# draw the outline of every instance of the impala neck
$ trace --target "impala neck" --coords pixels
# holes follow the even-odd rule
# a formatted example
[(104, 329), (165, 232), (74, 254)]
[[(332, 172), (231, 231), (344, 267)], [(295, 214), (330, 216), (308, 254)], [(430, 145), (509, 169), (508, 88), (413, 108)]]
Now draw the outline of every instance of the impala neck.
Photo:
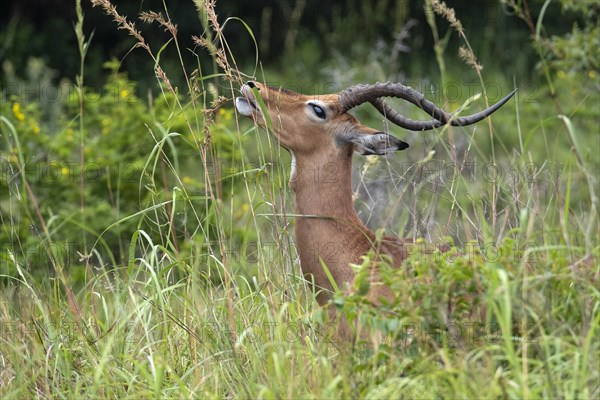
[(332, 290), (332, 285), (321, 263), (325, 263), (340, 288), (344, 282), (350, 282), (354, 275), (349, 263), (360, 263), (360, 255), (368, 251), (372, 234), (361, 222), (354, 209), (352, 198), (351, 177), (351, 154), (334, 154), (320, 157), (313, 156), (295, 157), (295, 163), (289, 185), (295, 193), (296, 207), (296, 242), (302, 270), (309, 282), (314, 282), (318, 289), (317, 299), (320, 304), (326, 304), (328, 293), (319, 289)]
[(338, 153), (326, 156), (322, 155), (293, 156), (292, 175), (290, 179), (290, 187), (295, 192), (296, 208), (296, 213), (300, 215), (329, 218), (340, 220), (352, 220), (350, 222), (355, 222), (359, 220), (353, 206), (351, 178), (352, 154), (342, 154)]

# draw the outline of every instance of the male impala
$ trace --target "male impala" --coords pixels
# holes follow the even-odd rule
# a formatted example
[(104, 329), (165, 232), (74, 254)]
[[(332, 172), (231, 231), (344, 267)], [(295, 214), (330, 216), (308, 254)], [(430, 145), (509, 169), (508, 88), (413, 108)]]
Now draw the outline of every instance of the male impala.
[[(353, 86), (337, 94), (310, 96), (267, 86), (257, 82), (249, 82), (240, 89), (244, 97), (237, 97), (235, 103), (239, 114), (250, 117), (261, 126), (268, 126), (281, 146), (292, 154), (292, 167), (290, 186), (295, 193), (296, 219), (296, 243), (304, 276), (316, 285), (318, 304), (325, 305), (333, 288), (322, 264), (326, 265), (338, 287), (342, 288), (355, 279), (350, 263), (360, 264), (361, 257), (371, 249), (391, 257), (394, 266), (398, 268), (407, 256), (403, 245), (409, 242), (402, 239), (385, 237), (380, 243), (376, 243), (375, 234), (360, 221), (353, 206), (351, 183), (352, 152), (364, 155), (381, 155), (408, 148), (408, 144), (386, 133), (362, 125), (347, 111), (365, 102), (370, 102), (390, 121), (408, 130), (427, 130), (447, 124), (458, 126), (469, 125), (484, 119), (503, 105), (515, 92), (508, 95), (495, 105), (477, 114), (465, 117), (456, 117), (445, 112), (426, 99), (421, 93), (400, 84), (386, 83)], [(398, 97), (417, 105), (434, 118), (429, 121), (414, 121), (400, 115), (383, 101), (381, 97)], [(391, 298), (390, 289), (382, 285), (370, 285), (369, 299), (376, 303), (380, 297)], [(338, 335), (349, 339), (353, 333), (346, 322), (340, 325)], [(332, 306), (330, 316), (336, 316)]]

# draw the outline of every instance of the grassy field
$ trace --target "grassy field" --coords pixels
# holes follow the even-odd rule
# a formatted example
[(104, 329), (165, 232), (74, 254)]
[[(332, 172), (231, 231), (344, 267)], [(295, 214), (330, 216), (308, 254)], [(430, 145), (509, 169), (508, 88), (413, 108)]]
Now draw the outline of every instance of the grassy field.
[[(465, 86), (460, 74), (447, 64), (443, 38), (437, 38), (440, 20), (448, 23), (466, 49), (460, 69), (482, 84), (453, 97), (448, 92), (432, 93), (432, 100), (452, 111), (463, 105), (477, 111), (518, 86), (518, 96), (487, 121), (468, 128), (445, 128), (429, 133), (407, 133), (388, 127), (411, 145), (410, 151), (384, 158), (355, 158), (356, 209), (367, 226), (419, 242), (400, 271), (381, 266), (384, 282), (397, 295), (391, 303), (374, 307), (364, 298), (364, 266), (357, 265), (357, 281), (334, 294), (334, 303), (349, 319), (361, 321), (371, 339), (351, 343), (339, 342), (333, 334), (336, 321), (328, 321), (301, 276), (293, 236), (293, 198), (287, 186), (291, 157), (263, 130), (237, 116), (230, 101), (247, 78), (311, 87), (311, 79), (293, 79), (295, 71), (239, 71), (222, 25), (241, 24), (252, 39), (255, 33), (241, 20), (218, 18), (211, 2), (197, 2), (206, 33), (194, 40), (220, 70), (216, 77), (183, 65), (188, 87), (175, 88), (160, 63), (162, 50), (151, 49), (134, 25), (105, 1), (94, 1), (118, 27), (133, 36), (155, 70), (162, 92), (147, 99), (135, 93), (136, 84), (117, 72), (118, 62), (106, 62), (114, 73), (102, 92), (95, 93), (85, 85), (85, 55), (91, 39), (83, 35), (83, 13), (75, 24), (81, 58), (81, 73), (56, 112), (40, 102), (24, 102), (16, 98), (0, 103), (0, 159), (2, 163), (0, 305), (0, 398), (600, 398), (600, 323), (598, 194), (600, 95), (595, 71), (571, 73), (549, 67), (540, 35), (526, 51), (538, 52), (542, 73), (539, 83), (519, 82), (488, 65), (480, 69), (459, 21), (439, 5), (429, 22), (436, 37), (437, 64), (444, 88)], [(385, 72), (359, 67), (333, 82), (340, 86), (386, 78)], [(178, 45), (173, 21), (148, 13), (145, 18), (174, 36), (169, 46)], [(355, 114), (369, 126), (385, 128), (374, 111), (364, 107)], [(423, 252), (431, 243), (453, 243), (448, 254)], [(393, 104), (411, 119), (424, 115), (401, 103)], [(43, 115), (58, 113), (53, 126)]]

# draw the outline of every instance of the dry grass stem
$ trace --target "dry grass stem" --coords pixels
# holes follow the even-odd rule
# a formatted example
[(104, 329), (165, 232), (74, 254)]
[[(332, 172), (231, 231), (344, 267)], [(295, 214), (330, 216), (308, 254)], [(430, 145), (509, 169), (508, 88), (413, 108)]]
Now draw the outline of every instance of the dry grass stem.
[(102, 8), (106, 14), (112, 16), (114, 21), (118, 24), (118, 29), (128, 31), (130, 35), (134, 37), (138, 42), (136, 45), (145, 49), (149, 52), (151, 52), (149, 47), (141, 34), (136, 28), (135, 24), (127, 19), (127, 17), (120, 15), (117, 11), (116, 7), (107, 0), (91, 0), (91, 2), (94, 7), (98, 6)]
[(140, 20), (146, 23), (151, 23), (156, 22), (160, 25), (164, 27), (166, 31), (170, 32), (174, 37), (176, 36), (178, 31), (177, 29), (177, 25), (173, 23), (169, 20), (164, 19), (161, 12), (158, 13), (153, 11), (148, 12), (141, 12), (139, 16)]
[(461, 33), (465, 32), (464, 31), (461, 23), (456, 17), (454, 9), (449, 7), (442, 1), (436, 0), (432, 0), (431, 2), (434, 12), (444, 17), (451, 25), (454, 29)]
[(465, 46), (461, 46), (459, 49), (459, 57), (468, 65), (474, 68), (479, 71), (483, 70), (483, 65), (479, 64), (475, 55), (471, 49)]

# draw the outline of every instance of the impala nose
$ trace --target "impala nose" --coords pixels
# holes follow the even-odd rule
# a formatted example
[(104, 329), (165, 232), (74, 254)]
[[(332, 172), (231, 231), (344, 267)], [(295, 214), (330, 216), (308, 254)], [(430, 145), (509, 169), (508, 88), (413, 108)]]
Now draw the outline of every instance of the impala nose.
[(256, 85), (253, 81), (249, 81), (245, 84), (251, 88), (255, 88), (256, 86)]

